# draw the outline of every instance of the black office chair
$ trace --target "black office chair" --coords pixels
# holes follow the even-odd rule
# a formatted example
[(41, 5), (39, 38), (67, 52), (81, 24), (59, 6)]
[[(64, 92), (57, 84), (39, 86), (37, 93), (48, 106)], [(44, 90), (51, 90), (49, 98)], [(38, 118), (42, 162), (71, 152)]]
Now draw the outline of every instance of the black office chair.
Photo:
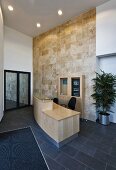
[(76, 98), (75, 97), (71, 97), (70, 101), (69, 99), (68, 107), (69, 109), (74, 110), (75, 108), (76, 102)]
[(54, 103), (58, 104), (59, 102), (58, 98), (54, 98), (53, 101)]

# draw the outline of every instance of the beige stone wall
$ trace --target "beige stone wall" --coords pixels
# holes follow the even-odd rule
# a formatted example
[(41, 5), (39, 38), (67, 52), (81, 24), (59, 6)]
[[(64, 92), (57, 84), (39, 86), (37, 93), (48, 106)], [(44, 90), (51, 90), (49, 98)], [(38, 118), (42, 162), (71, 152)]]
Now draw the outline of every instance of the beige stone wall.
[(92, 90), (92, 83), (91, 78), (95, 77), (96, 63), (96, 9), (87, 12), (72, 20), (45, 33), (34, 38), (33, 47), (34, 58), (33, 62), (34, 74), (34, 94), (43, 95), (50, 97), (56, 97), (56, 91), (58, 87), (58, 77), (65, 75), (71, 75), (75, 74), (80, 75), (85, 75), (85, 95), (84, 108), (85, 118), (92, 119), (90, 120), (95, 120), (95, 109), (92, 104), (92, 100), (91, 96)]

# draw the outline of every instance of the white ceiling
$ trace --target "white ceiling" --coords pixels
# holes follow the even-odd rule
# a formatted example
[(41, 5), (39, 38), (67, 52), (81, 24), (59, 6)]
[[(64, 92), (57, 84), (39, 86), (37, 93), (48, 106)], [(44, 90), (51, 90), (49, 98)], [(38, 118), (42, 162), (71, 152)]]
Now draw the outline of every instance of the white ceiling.
[[(25, 34), (29, 36), (33, 37), (47, 31), (52, 28), (59, 25), (84, 12), (88, 10), (104, 3), (108, 1), (109, 0), (1, 0), (1, 5), (2, 7), (5, 24), (5, 25)], [(12, 5), (14, 7), (14, 11), (11, 13), (8, 9), (8, 5)], [(59, 10), (57, 9), (61, 9), (63, 11), (63, 15), (62, 16), (58, 16), (57, 11)], [(40, 27), (42, 28), (37, 28), (36, 25), (37, 22), (40, 22), (42, 26)]]

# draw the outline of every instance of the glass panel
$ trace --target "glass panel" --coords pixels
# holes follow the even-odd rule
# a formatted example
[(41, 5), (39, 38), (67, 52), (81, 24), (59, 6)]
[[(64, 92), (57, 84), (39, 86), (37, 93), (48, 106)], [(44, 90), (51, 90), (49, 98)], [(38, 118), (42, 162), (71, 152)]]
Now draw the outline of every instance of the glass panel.
[(72, 96), (75, 96), (80, 97), (80, 78), (72, 78)]
[(67, 78), (60, 78), (60, 95), (67, 95)]
[(17, 74), (15, 73), (10, 72), (6, 72), (6, 102), (5, 100), (6, 108), (5, 107), (6, 111), (8, 109), (16, 108), (17, 106)]
[(28, 105), (28, 81), (29, 75), (24, 73), (20, 73), (19, 76), (19, 106), (23, 106)]

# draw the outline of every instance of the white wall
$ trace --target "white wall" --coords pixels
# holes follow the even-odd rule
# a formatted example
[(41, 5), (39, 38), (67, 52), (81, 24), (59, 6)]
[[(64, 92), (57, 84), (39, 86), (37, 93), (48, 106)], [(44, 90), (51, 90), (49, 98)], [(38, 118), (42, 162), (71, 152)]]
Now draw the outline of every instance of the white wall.
[[(4, 44), (4, 69), (20, 71), (24, 71), (31, 72), (31, 96), (33, 99), (33, 77), (32, 66), (33, 62), (32, 57), (32, 38), (21, 33), (17, 31), (5, 26)], [(32, 104), (32, 100), (31, 98), (31, 102)]]
[[(104, 55), (106, 54), (110, 54), (109, 56), (105, 57), (102, 56), (97, 58), (97, 71), (99, 71), (99, 68), (103, 70), (108, 73), (111, 73), (116, 74), (116, 56), (112, 56), (112, 53), (116, 53), (116, 0), (111, 0), (106, 3), (102, 5), (97, 7), (96, 10), (96, 56)], [(110, 120), (111, 122), (115, 122), (116, 123), (116, 102), (112, 108), (111, 108), (115, 113), (111, 113)]]
[[(107, 73), (111, 73), (116, 75), (116, 56), (112, 56), (108, 57), (103, 57), (99, 58), (99, 67)], [(116, 123), (116, 102), (113, 107), (110, 109), (115, 113), (110, 113), (110, 121)]]
[(111, 0), (106, 3), (102, 5), (97, 7), (96, 10), (96, 41), (96, 55), (100, 55), (112, 53), (116, 53), (116, 0)]
[(0, 122), (3, 116), (3, 20), (1, 8), (0, 6)]

